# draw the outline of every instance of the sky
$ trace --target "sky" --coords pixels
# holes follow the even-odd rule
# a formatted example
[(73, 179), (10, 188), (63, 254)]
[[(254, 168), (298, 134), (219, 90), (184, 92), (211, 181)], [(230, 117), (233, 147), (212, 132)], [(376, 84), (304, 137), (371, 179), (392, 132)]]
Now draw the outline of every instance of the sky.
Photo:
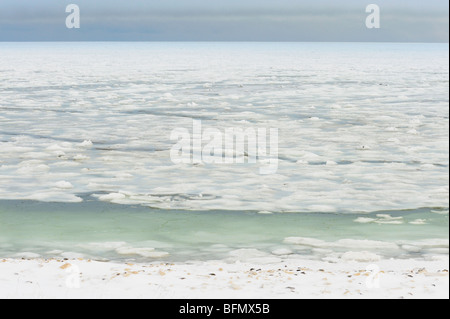
[[(0, 0), (0, 41), (292, 41), (381, 42), (449, 42), (449, 6), (446, 0), (278, 0), (66, 0)], [(70, 4), (76, 4), (80, 9), (80, 28), (67, 29), (66, 24), (66, 7)], [(366, 6), (373, 3), (380, 7), (380, 28), (367, 28), (365, 21), (370, 13), (366, 13)]]

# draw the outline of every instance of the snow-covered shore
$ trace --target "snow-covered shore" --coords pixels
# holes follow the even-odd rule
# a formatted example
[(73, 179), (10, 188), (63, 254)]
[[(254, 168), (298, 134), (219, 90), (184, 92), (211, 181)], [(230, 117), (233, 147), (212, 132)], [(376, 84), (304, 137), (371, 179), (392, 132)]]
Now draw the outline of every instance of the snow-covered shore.
[(449, 258), (445, 257), (434, 260), (382, 260), (374, 264), (356, 262), (336, 263), (308, 260), (291, 260), (281, 263), (258, 265), (247, 263), (226, 263), (219, 261), (166, 264), (162, 263), (140, 264), (104, 262), (82, 259), (0, 259), (0, 298), (63, 298), (87, 298), (91, 299), (110, 298), (181, 299), (262, 298), (275, 299), (304, 298), (449, 298)]

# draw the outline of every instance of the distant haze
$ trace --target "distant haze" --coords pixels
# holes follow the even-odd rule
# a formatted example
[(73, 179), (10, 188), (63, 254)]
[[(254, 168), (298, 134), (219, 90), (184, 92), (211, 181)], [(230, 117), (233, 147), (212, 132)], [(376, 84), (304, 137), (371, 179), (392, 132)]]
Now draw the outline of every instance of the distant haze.
[[(448, 42), (449, 34), (449, 9), (448, 2), (443, 0), (370, 0), (366, 1), (356, 0), (339, 1), (333, 0), (298, 1), (290, 0), (152, 0), (147, 1), (135, 0), (70, 0), (66, 1), (56, 0), (0, 0), (0, 41), (317, 41)], [(66, 29), (65, 21), (68, 14), (65, 10), (66, 6), (72, 3), (77, 4), (81, 12), (81, 29)], [(381, 24), (379, 29), (368, 29), (365, 24), (366, 17), (370, 14), (364, 10), (371, 3), (377, 4), (381, 11)]]

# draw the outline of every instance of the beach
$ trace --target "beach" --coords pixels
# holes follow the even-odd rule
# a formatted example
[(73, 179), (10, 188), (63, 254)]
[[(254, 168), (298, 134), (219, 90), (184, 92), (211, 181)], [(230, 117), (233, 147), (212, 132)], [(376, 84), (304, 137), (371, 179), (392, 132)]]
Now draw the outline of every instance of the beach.
[(0, 298), (57, 298), (80, 298), (101, 299), (105, 298), (198, 299), (221, 299), (225, 298), (242, 299), (287, 299), (292, 298), (349, 299), (449, 299), (448, 257), (437, 260), (424, 261), (404, 260), (388, 260), (377, 263), (379, 269), (377, 273), (369, 270), (366, 263), (330, 263), (307, 260), (288, 260), (278, 264), (225, 263), (218, 261), (186, 263), (182, 264), (156, 263), (143, 264), (103, 262), (80, 259), (8, 259), (0, 260)]

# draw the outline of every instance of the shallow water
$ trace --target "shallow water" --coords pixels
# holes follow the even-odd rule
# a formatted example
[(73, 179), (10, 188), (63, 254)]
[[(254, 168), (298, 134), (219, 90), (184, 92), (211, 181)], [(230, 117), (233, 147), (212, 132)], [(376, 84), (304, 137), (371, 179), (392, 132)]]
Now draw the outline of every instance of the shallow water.
[(384, 258), (427, 258), (437, 255), (448, 255), (448, 210), (426, 208), (402, 211), (384, 211), (367, 214), (318, 214), (312, 213), (268, 214), (252, 211), (202, 211), (162, 210), (139, 206), (118, 205), (89, 200), (80, 203), (46, 203), (34, 201), (0, 201), (0, 256), (5, 257), (76, 257), (113, 260), (176, 261), (221, 259), (231, 261), (258, 258), (261, 262), (297, 256), (322, 259), (340, 259), (345, 252), (370, 252)]

